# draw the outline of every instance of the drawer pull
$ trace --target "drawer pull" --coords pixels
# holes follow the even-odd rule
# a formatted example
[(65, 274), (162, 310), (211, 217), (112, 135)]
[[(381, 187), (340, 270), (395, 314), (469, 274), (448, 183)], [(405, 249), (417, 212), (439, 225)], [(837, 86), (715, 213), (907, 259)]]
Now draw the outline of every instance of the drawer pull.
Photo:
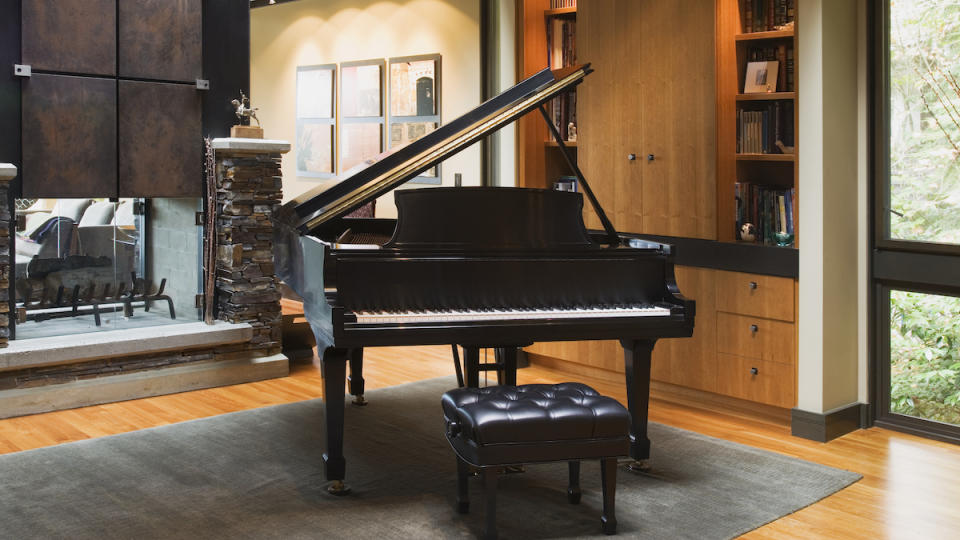
[(751, 326), (750, 324), (750, 329), (751, 333), (756, 334), (758, 331), (758, 327), (756, 324), (752, 324)]
[(757, 282), (753, 281), (752, 281), (750, 282), (749, 283), (749, 287), (751, 290), (755, 290), (759, 287), (758, 286)]
[(750, 370), (751, 375), (758, 375), (759, 371), (758, 368), (754, 367), (753, 366)]

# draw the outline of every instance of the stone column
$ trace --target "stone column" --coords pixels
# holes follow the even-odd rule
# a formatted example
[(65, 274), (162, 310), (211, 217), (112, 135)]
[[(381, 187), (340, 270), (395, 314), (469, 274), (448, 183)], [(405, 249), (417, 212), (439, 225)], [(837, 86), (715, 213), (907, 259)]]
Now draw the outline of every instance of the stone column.
[(9, 333), (10, 300), (9, 295), (11, 270), (10, 249), (12, 224), (9, 210), (8, 189), (9, 182), (17, 176), (17, 168), (11, 164), (3, 163), (0, 167), (0, 348), (8, 347)]
[(266, 356), (280, 353), (282, 324), (278, 280), (274, 271), (272, 244), (273, 235), (272, 216), (279, 206), (282, 194), (281, 155), (290, 149), (289, 143), (282, 141), (234, 138), (214, 139), (212, 146), (215, 151), (217, 178), (216, 208), (217, 221), (216, 302), (218, 319), (233, 323), (249, 323), (254, 329), (252, 340), (242, 349), (249, 351), (262, 349)]

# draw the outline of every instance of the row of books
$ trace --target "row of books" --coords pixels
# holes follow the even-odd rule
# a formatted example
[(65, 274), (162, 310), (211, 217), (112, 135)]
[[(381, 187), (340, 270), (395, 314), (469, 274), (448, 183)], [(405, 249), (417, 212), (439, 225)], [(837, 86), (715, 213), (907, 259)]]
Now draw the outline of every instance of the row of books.
[(577, 0), (550, 0), (550, 9), (571, 8), (575, 8), (577, 4)]
[(796, 5), (796, 0), (741, 0), (741, 6), (743, 18), (744, 33), (771, 31), (795, 21)]
[(575, 44), (575, 31), (576, 21), (571, 19), (555, 17), (548, 20), (547, 29), (548, 59), (548, 64), (551, 69), (559, 69), (576, 63)]
[(737, 239), (743, 241), (744, 224), (753, 224), (754, 241), (761, 244), (774, 245), (778, 244), (776, 236), (778, 232), (794, 235), (795, 190), (791, 188), (787, 189), (761, 185), (753, 183), (743, 183), (735, 183)]
[(790, 91), (796, 91), (794, 68), (794, 52), (793, 47), (786, 44), (781, 44), (777, 46), (759, 47), (752, 47), (747, 50), (747, 62), (762, 61), (777, 61), (779, 65), (776, 90), (781, 92)]
[(776, 100), (759, 105), (751, 104), (749, 109), (745, 106), (737, 109), (737, 153), (777, 154), (786, 153), (793, 153), (794, 141), (794, 106), (792, 100)]
[[(571, 132), (571, 126), (576, 126), (577, 122), (576, 113), (576, 91), (572, 91), (555, 98), (551, 101), (550, 109), (551, 113), (551, 119), (559, 131), (563, 140), (566, 141), (576, 140), (576, 134)], [(548, 140), (553, 140), (552, 135)]]

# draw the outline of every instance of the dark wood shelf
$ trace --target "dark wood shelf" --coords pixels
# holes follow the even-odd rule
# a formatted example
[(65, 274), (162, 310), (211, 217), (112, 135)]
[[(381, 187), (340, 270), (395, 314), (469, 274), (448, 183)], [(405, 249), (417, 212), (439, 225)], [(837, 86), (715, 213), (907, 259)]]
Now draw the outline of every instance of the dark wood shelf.
[(576, 14), (578, 8), (574, 7), (568, 7), (566, 8), (561, 8), (545, 10), (545, 17), (556, 16), (563, 15)]
[(736, 155), (736, 161), (758, 161), (781, 162), (791, 162), (795, 161), (795, 154), (774, 154), (740, 153)]
[[(545, 146), (550, 147), (559, 147), (559, 144), (554, 140), (545, 141)], [(564, 141), (564, 145), (569, 148), (573, 147), (577, 147), (578, 143), (577, 141)]]
[(792, 100), (796, 99), (796, 92), (771, 92), (767, 93), (760, 93), (738, 94), (736, 96), (736, 101), (759, 101), (782, 100)]
[(734, 39), (739, 42), (742, 41), (765, 40), (780, 39), (792, 39), (794, 36), (794, 32), (793, 28), (788, 30), (781, 30), (762, 32), (756, 32), (741, 34), (737, 34)]

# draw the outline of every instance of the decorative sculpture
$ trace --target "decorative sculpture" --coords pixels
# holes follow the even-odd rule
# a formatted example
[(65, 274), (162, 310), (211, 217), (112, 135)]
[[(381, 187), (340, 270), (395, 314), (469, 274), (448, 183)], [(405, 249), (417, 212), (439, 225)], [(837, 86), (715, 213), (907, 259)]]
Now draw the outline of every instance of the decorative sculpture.
[[(240, 89), (240, 99), (233, 99), (231, 102), (235, 109), (236, 116), (240, 119), (242, 125), (250, 125), (250, 119), (256, 120), (258, 128), (261, 125), (256, 115), (257, 108), (251, 108), (250, 100)], [(245, 120), (247, 124), (243, 124)]]

